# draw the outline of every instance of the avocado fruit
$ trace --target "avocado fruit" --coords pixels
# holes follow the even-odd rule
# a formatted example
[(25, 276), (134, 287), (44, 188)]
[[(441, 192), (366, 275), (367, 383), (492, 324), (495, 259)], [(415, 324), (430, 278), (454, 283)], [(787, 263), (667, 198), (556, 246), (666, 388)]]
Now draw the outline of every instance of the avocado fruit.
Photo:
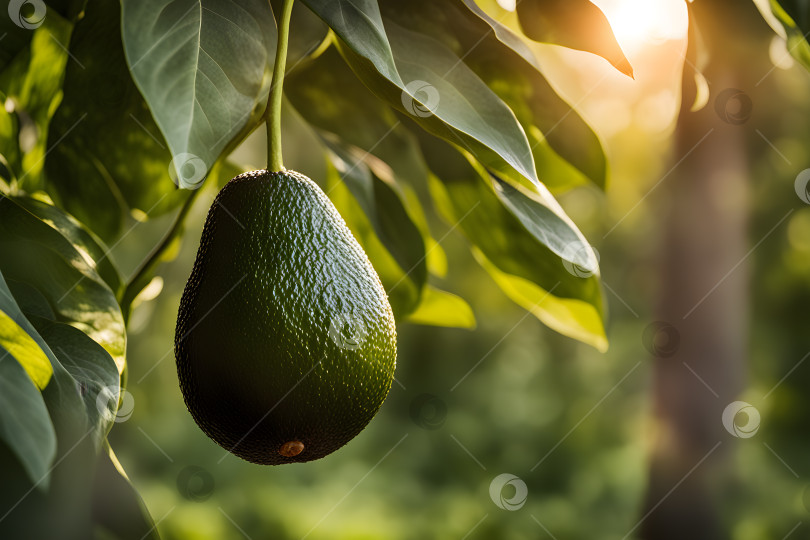
[(230, 180), (215, 198), (205, 223), (196, 260), (181, 300), (175, 339), (175, 353), (181, 390), (188, 409), (198, 425), (212, 440), (239, 457), (257, 464), (280, 464), (316, 460), (333, 452), (355, 437), (376, 414), (390, 390), (396, 362), (396, 327), (388, 297), (370, 261), (327, 196), (314, 181), (296, 172), (259, 170), (242, 174)]

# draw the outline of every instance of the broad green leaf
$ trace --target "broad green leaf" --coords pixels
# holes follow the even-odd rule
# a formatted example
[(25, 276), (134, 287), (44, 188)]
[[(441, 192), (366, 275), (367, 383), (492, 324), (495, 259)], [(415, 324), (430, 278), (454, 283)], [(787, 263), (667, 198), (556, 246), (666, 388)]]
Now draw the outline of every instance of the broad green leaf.
[[(4, 179), (8, 184), (13, 184), (21, 173), (21, 155), (19, 145), (19, 120), (17, 116), (14, 112), (8, 112), (4, 106), (0, 106), (0, 155), (2, 158), (2, 168), (0, 168), (0, 178)], [(5, 102), (5, 97), (0, 93), (0, 101)]]
[[(69, 377), (63, 377), (67, 384), (65, 391), (69, 391), (73, 394), (77, 388), (84, 405), (85, 417), (82, 422), (86, 427), (98, 450), (112, 426), (118, 404), (119, 382), (119, 374), (115, 363), (107, 351), (81, 331), (69, 325), (34, 316), (28, 315), (29, 319), (50, 348)], [(71, 395), (68, 404), (75, 403), (75, 396)], [(63, 403), (61, 395), (58, 400)]]
[(476, 327), (476, 320), (471, 308), (463, 299), (453, 294), (438, 289), (428, 285), (424, 291), (419, 305), (416, 310), (407, 316), (406, 320), (410, 323), (446, 327), (473, 329)]
[(378, 73), (393, 83), (398, 85), (402, 84), (381, 17), (377, 0), (302, 0), (305, 4), (325, 22), (334, 32), (350, 46), (355, 53), (367, 60)]
[(168, 144), (179, 185), (185, 188), (196, 188), (226, 147), (246, 125), (255, 109), (263, 109), (269, 87), (269, 78), (275, 50), (276, 34), (272, 11), (267, 0), (122, 0), (122, 22), (124, 47), (131, 72)]
[(70, 37), (72, 25), (56, 13), (50, 12), (32, 33), (30, 45), (22, 49), (0, 73), (0, 92), (7, 97), (5, 106), (13, 109), (21, 120), (26, 119), (18, 128), (21, 132), (25, 129), (28, 148), (24, 148), (17, 177), (21, 188), (31, 191), (42, 187), (41, 176), (46, 150), (50, 120), (61, 97), (61, 87), (68, 58), (66, 47)]
[(513, 111), (526, 133), (532, 152), (539, 180), (555, 193), (591, 181), (604, 189), (606, 182), (607, 169), (605, 155), (598, 137), (571, 106), (558, 95), (542, 74), (535, 56), (525, 43), (507, 28), (488, 16), (471, 0), (462, 3), (419, 0), (407, 3), (387, 0), (381, 3), (383, 15), (410, 29), (428, 34), (454, 51)]
[(607, 346), (603, 325), (603, 304), (598, 275), (589, 246), (580, 233), (549, 196), (515, 188), (494, 178), (469, 156), (434, 138), (420, 134), (421, 149), (432, 172), (431, 185), (437, 207), (447, 219), (465, 234), (474, 247), (473, 252), (482, 255), (477, 258), (508, 296), (540, 318), (546, 325), (559, 332), (604, 350)]
[(346, 18), (341, 8), (350, 2), (311, 2), (307, 4), (331, 27), (339, 38), (339, 49), (359, 78), (380, 97), (396, 108), (410, 114), (425, 129), (452, 142), (464, 144), (484, 163), (510, 177), (536, 183), (537, 178), (528, 142), (519, 124), (507, 106), (446, 46), (426, 35), (408, 30), (389, 20), (381, 19), (377, 2), (365, 2), (351, 12), (364, 20), (361, 27), (373, 30), (375, 39), (364, 39), (364, 32), (355, 31), (354, 20)]
[(41, 292), (61, 321), (66, 322), (82, 331), (106, 349), (116, 362), (119, 372), (123, 370), (126, 345), (126, 338), (123, 320), (115, 295), (96, 270), (97, 263), (81, 245), (75, 245), (57, 230), (7, 197), (1, 197), (0, 202), (0, 269), (7, 278), (30, 284)]
[(116, 540), (160, 540), (156, 527), (142, 499), (130, 482), (120, 463), (110, 447), (106, 445), (105, 451), (99, 458), (93, 481), (92, 517), (96, 525), (103, 533)]
[(43, 399), (42, 395), (13, 355), (0, 346), (0, 438), (15, 454), (33, 483), (39, 482), (42, 489), (46, 489), (49, 483), (49, 469), (56, 453), (56, 436)]
[(24, 317), (0, 272), (0, 437), (18, 457), (33, 483), (42, 481), (46, 487), (49, 479), (48, 470), (56, 452), (56, 435), (43, 399), (38, 388), (45, 388), (50, 381), (53, 371), (49, 360), (37, 342), (38, 336)]
[(91, 232), (80, 224), (75, 218), (52, 205), (40, 200), (29, 197), (10, 197), (16, 203), (61, 233), (82, 255), (85, 260), (104, 280), (114, 293), (118, 291), (122, 284), (120, 275), (116, 267), (108, 257), (109, 249)]
[(527, 36), (536, 41), (544, 42), (593, 53), (603, 57), (621, 72), (631, 77), (633, 76), (632, 66), (625, 56), (615, 37), (608, 21), (603, 12), (589, 0), (521, 0), (517, 5), (517, 12), (522, 29)]
[(66, 68), (63, 99), (52, 120), (49, 136), (50, 151), (46, 160), (46, 173), (49, 187), (64, 208), (108, 242), (118, 237), (133, 211), (152, 217), (168, 212), (184, 199), (172, 181), (169, 172), (172, 156), (147, 106), (130, 76), (121, 41), (119, 3), (105, 0), (90, 0), (84, 16), (76, 25), (69, 46), (72, 57)]

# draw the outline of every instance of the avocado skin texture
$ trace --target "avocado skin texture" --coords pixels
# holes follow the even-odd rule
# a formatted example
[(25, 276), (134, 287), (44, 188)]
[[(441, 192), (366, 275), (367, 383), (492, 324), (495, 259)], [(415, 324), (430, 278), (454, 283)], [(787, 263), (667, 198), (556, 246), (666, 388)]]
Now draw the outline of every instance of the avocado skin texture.
[[(196, 260), (181, 300), (175, 339), (175, 352), (181, 389), (188, 409), (201, 429), (219, 445), (245, 460), (261, 464), (278, 464), (316, 460), (335, 451), (357, 435), (377, 412), (391, 388), (396, 360), (396, 327), (387, 295), (372, 265), (330, 200), (312, 180), (293, 171), (271, 172), (261, 170), (238, 175), (220, 191), (208, 213)], [(305, 447), (300, 454), (286, 457), (279, 453), (284, 444), (299, 440)], [(356, 333), (341, 324), (341, 317), (349, 317), (362, 332)], [(355, 334), (361, 337), (341, 348), (341, 337)]]

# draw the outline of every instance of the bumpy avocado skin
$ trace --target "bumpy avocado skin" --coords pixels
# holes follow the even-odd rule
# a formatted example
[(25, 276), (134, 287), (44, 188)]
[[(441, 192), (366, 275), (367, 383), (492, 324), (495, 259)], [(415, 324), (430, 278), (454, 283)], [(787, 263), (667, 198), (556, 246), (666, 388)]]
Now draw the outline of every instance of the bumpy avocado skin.
[[(294, 172), (255, 171), (235, 177), (219, 192), (207, 216), (196, 261), (182, 296), (175, 339), (175, 352), (181, 389), (188, 408), (200, 428), (219, 445), (247, 461), (264, 465), (318, 460), (343, 446), (365, 427), (381, 406), (392, 384), (396, 358), (396, 332), (394, 318), (383, 286), (364, 252), (329, 199), (311, 179)], [(278, 452), (289, 441), (302, 441), (305, 450), (287, 458)]]

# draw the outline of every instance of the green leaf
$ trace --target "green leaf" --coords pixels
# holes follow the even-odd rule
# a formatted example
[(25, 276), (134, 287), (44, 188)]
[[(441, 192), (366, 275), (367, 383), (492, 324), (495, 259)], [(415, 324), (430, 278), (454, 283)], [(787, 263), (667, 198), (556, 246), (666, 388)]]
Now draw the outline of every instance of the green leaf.
[(558, 95), (545, 78), (533, 53), (521, 39), (507, 28), (488, 16), (471, 0), (462, 3), (419, 0), (407, 3), (388, 0), (381, 4), (383, 15), (412, 30), (425, 32), (453, 50), (512, 110), (523, 127), (531, 147), (538, 179), (554, 192), (560, 192), (591, 181), (600, 187), (605, 188), (607, 172), (606, 159), (599, 138), (571, 106)]
[(97, 527), (114, 540), (160, 540), (156, 527), (142, 499), (131, 484), (120, 463), (110, 447), (106, 445), (106, 451), (99, 458), (94, 477), (94, 482), (92, 514)]
[(87, 427), (91, 430), (90, 435), (98, 449), (112, 426), (118, 404), (119, 376), (116, 364), (104, 348), (79, 330), (69, 325), (30, 315), (29, 319), (53, 352), (61, 364), (74, 381), (73, 388), (77, 387), (84, 403)]
[(589, 0), (523, 0), (517, 3), (517, 12), (522, 29), (527, 36), (536, 41), (544, 42), (593, 53), (603, 57), (621, 72), (631, 77), (633, 76), (632, 66), (625, 56), (615, 37), (608, 21), (603, 12)]
[(126, 338), (122, 315), (113, 292), (97, 271), (98, 264), (81, 244), (75, 245), (57, 230), (9, 198), (3, 196), (0, 200), (0, 269), (7, 278), (27, 283), (39, 290), (62, 322), (66, 322), (82, 331), (106, 349), (116, 362), (119, 372), (123, 370), (125, 360)]
[(550, 328), (603, 350), (608, 347), (603, 325), (603, 303), (597, 268), (588, 243), (549, 195), (516, 188), (492, 176), (471, 158), (435, 138), (419, 135), (422, 151), (432, 172), (431, 187), (437, 207), (447, 219), (463, 232), (474, 246), (473, 251), (479, 261), (512, 300), (529, 310)]
[(325, 22), (335, 33), (349, 45), (356, 54), (367, 60), (378, 73), (395, 84), (402, 84), (381, 17), (377, 0), (302, 0), (305, 4)]
[(269, 86), (269, 77), (275, 49), (276, 33), (271, 7), (266, 0), (122, 0), (122, 19), (124, 47), (132, 75), (145, 98), (171, 150), (175, 173), (181, 187), (196, 187), (226, 147), (246, 125), (255, 109), (263, 109)]
[(465, 300), (455, 295), (428, 285), (424, 290), (421, 301), (417, 309), (407, 316), (406, 321), (410, 323), (446, 327), (472, 329), (476, 328), (476, 320), (472, 310)]
[(69, 46), (71, 60), (66, 68), (63, 99), (52, 120), (49, 136), (49, 146), (52, 150), (46, 159), (46, 173), (49, 186), (63, 207), (107, 241), (118, 237), (134, 209), (140, 216), (155, 216), (168, 212), (182, 202), (183, 196), (172, 182), (169, 172), (172, 157), (146, 104), (130, 76), (121, 41), (120, 8), (118, 3), (105, 0), (90, 0), (84, 16), (75, 27)]
[[(56, 453), (56, 435), (42, 396), (36, 385), (43, 388), (47, 385), (53, 372), (49, 360), (32, 335), (30, 326), (15, 301), (3, 277), (0, 272), (0, 437), (16, 455), (33, 483), (42, 482), (42, 487), (47, 487), (49, 480), (49, 469)], [(29, 375), (33, 370), (34, 376)]]
[(86, 260), (104, 280), (113, 292), (117, 292), (122, 284), (120, 275), (116, 267), (108, 257), (109, 249), (91, 232), (82, 226), (76, 219), (50, 204), (30, 197), (10, 197), (14, 202), (58, 231), (83, 255)]
[(483, 162), (513, 179), (538, 183), (530, 148), (523, 130), (508, 107), (449, 49), (440, 42), (424, 34), (407, 30), (389, 19), (382, 22), (376, 2), (366, 2), (351, 12), (365, 20), (361, 27), (374, 29), (375, 39), (364, 39), (365, 33), (354, 31), (354, 19), (346, 19), (340, 7), (349, 2), (308, 2), (309, 6), (331, 27), (339, 38), (338, 44), (341, 53), (361, 80), (380, 97), (394, 107), (409, 114), (425, 129), (446, 140), (465, 145)]

